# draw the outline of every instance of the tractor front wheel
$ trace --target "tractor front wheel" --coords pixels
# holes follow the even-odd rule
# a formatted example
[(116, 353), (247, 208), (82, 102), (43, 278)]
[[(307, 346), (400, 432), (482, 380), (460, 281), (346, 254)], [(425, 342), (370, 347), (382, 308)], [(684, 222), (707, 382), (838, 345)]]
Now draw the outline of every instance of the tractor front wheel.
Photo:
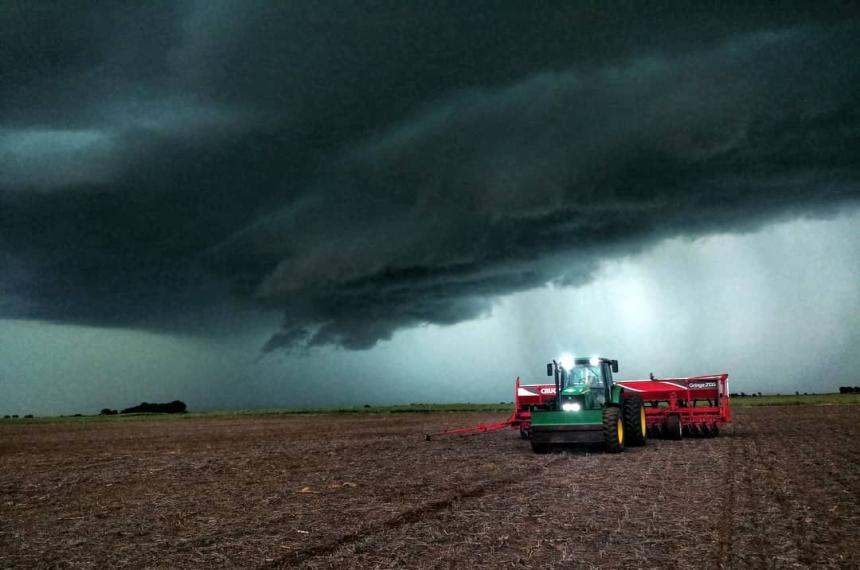
[(647, 426), (643, 401), (641, 397), (637, 395), (631, 395), (623, 400), (622, 412), (626, 440), (626, 445), (630, 447), (637, 446), (643, 446), (646, 444)]
[(624, 450), (625, 438), (624, 422), (619, 407), (604, 407), (603, 414), (603, 430), (604, 442), (606, 450), (611, 453), (617, 453)]

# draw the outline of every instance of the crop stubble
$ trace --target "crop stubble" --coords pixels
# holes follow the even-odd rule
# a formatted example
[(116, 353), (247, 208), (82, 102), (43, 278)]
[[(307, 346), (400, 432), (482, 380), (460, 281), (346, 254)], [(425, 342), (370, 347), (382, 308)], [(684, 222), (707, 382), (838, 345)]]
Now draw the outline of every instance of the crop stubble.
[(0, 567), (364, 567), (368, 568), (533, 567), (787, 568), (860, 566), (856, 539), (860, 516), (860, 406), (794, 406), (738, 409), (735, 424), (717, 439), (649, 440), (649, 446), (610, 456), (588, 448), (538, 457), (513, 431), (424, 442), (420, 436), (448, 425), (463, 425), (495, 418), (492, 414), (422, 414), (253, 417), (135, 422), (0, 425)]

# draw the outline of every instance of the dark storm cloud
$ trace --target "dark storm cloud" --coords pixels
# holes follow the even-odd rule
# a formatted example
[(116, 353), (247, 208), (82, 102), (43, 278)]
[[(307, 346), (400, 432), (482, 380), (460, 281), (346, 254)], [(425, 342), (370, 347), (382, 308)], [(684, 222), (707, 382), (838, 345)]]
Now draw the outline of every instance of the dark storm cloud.
[(424, 323), (452, 324), (488, 313), (494, 296), (553, 282), (572, 284), (587, 282), (599, 259), (637, 251), (667, 236), (748, 229), (776, 217), (831, 210), (858, 198), (860, 50), (854, 16), (823, 5), (774, 9), (752, 6), (714, 10), (581, 4), (577, 8), (515, 4), (430, 6), (299, 3), (276, 5), (206, 3), (130, 9), (113, 5), (69, 12), (60, 5), (4, 3), (0, 101), (0, 288), (5, 316), (135, 327), (172, 327), (199, 321), (208, 309), (235, 298), (284, 311), (284, 324), (265, 349), (312, 345), (370, 346), (401, 328)]
[(488, 311), (487, 297), (555, 281), (580, 282), (595, 259), (632, 251), (665, 236), (740, 229), (776, 215), (829, 206), (857, 197), (858, 122), (856, 92), (842, 84), (860, 86), (850, 63), (860, 55), (860, 47), (848, 32), (824, 39), (818, 31), (798, 31), (748, 35), (713, 49), (672, 58), (653, 57), (595, 69), (533, 75), (507, 88), (472, 90), (452, 96), (390, 130), (354, 146), (337, 163), (338, 174), (320, 183), (312, 201), (258, 224), (238, 237), (237, 251), (254, 250), (266, 244), (282, 244), (280, 267), (268, 275), (257, 291), (258, 298), (286, 308), (285, 331), (270, 342), (270, 347), (306, 340), (311, 344), (339, 344), (360, 349), (406, 325), (463, 321)]

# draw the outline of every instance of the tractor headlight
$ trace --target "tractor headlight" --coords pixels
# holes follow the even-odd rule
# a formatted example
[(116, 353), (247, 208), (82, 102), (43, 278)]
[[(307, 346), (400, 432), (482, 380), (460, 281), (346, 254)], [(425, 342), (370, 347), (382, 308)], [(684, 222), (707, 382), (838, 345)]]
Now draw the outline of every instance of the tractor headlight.
[(589, 362), (591, 366), (598, 366), (600, 363), (600, 358), (595, 356), (596, 357), (591, 357)]
[(580, 403), (576, 402), (566, 402), (568, 403), (563, 403), (562, 408), (563, 411), (576, 412), (580, 411), (581, 407)]

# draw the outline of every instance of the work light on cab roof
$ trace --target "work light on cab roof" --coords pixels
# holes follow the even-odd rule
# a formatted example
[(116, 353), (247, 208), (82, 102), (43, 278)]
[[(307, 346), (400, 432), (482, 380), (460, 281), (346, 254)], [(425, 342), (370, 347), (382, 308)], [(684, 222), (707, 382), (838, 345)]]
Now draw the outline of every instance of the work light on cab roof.
[(566, 353), (560, 357), (558, 362), (561, 367), (568, 370), (574, 367), (575, 363), (575, 360), (572, 354)]

